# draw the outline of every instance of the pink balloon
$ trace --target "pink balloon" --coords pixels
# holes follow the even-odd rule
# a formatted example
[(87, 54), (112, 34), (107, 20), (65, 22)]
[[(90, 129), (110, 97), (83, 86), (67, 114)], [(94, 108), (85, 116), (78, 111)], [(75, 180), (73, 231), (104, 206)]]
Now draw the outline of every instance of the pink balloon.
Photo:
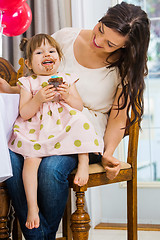
[(3, 34), (4, 34), (7, 36), (15, 36), (19, 35), (23, 33), (27, 30), (31, 23), (32, 19), (32, 13), (30, 8), (26, 2), (24, 2), (24, 3), (17, 8), (16, 8), (9, 10), (3, 12), (2, 22), (2, 26), (4, 26), (3, 30)]
[(9, 9), (14, 7), (15, 9), (17, 6), (23, 4), (21, 3), (27, 0), (0, 0), (0, 10), (9, 10)]

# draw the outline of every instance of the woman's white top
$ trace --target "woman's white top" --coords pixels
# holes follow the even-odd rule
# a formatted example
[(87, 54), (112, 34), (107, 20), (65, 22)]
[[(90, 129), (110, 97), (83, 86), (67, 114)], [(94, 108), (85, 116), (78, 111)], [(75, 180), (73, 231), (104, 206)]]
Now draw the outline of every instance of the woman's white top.
[(84, 107), (83, 112), (89, 119), (93, 124), (98, 134), (103, 137), (107, 123), (108, 113), (112, 106), (118, 86), (120, 85), (120, 81), (118, 69), (116, 67), (108, 69), (105, 67), (94, 69), (84, 67), (78, 63), (74, 55), (73, 45), (75, 41), (81, 30), (82, 29), (70, 28), (63, 28), (52, 35), (53, 38), (59, 43), (63, 53), (64, 57), (62, 60), (59, 70), (62, 72), (75, 73), (79, 76), (79, 80), (76, 84), (77, 89), (84, 103)]

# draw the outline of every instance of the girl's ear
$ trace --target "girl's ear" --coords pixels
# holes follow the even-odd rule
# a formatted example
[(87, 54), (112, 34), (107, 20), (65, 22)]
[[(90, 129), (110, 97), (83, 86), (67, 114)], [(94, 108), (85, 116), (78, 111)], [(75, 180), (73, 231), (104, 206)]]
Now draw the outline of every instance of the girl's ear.
[(30, 71), (32, 69), (31, 64), (30, 65), (28, 59), (26, 59), (25, 62), (25, 64)]

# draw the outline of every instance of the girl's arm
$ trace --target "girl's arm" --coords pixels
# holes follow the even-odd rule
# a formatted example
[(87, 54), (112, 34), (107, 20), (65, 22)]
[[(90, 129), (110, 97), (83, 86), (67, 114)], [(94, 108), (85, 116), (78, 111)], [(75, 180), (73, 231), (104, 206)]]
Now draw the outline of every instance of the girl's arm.
[(74, 82), (70, 87), (66, 84), (64, 84), (60, 85), (57, 89), (58, 91), (61, 95), (61, 99), (67, 103), (69, 105), (74, 108), (80, 110), (78, 111), (82, 111), (83, 109), (83, 102), (76, 88), (76, 86)]
[(33, 117), (39, 110), (42, 103), (46, 102), (53, 101), (55, 93), (53, 90), (53, 87), (50, 85), (47, 86), (38, 91), (36, 95), (32, 96), (32, 94), (24, 89), (22, 87), (20, 94), (20, 113), (21, 117), (25, 120), (27, 120)]
[[(113, 157), (113, 154), (115, 150), (119, 144), (124, 135), (127, 118), (127, 107), (126, 105), (125, 109), (119, 111), (119, 114), (117, 115), (118, 110), (114, 109), (117, 108), (118, 98), (121, 92), (121, 89), (118, 89), (117, 92), (110, 114), (107, 125), (106, 131), (104, 137), (104, 152), (102, 160), (102, 163), (109, 175), (107, 177), (111, 179), (113, 179), (118, 173), (120, 169), (120, 161)], [(120, 104), (122, 103), (122, 99), (121, 98)]]
[(8, 93), (13, 94), (20, 93), (20, 88), (17, 86), (10, 86), (8, 82), (5, 80), (1, 78), (0, 79), (0, 93)]

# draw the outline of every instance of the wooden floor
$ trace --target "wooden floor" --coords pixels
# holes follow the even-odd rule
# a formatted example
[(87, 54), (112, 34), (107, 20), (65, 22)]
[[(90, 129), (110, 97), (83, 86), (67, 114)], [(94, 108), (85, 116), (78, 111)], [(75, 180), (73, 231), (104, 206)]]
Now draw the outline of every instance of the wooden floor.
[[(90, 235), (89, 240), (127, 240), (127, 231), (125, 230), (104, 230), (94, 229), (90, 231)], [(138, 240), (160, 240), (160, 231), (138, 231)]]
[[(89, 236), (89, 240), (127, 240), (127, 231), (125, 230), (111, 230), (91, 229), (90, 232)], [(138, 240), (160, 240), (160, 231), (138, 231)], [(57, 235), (60, 236), (60, 234)]]

